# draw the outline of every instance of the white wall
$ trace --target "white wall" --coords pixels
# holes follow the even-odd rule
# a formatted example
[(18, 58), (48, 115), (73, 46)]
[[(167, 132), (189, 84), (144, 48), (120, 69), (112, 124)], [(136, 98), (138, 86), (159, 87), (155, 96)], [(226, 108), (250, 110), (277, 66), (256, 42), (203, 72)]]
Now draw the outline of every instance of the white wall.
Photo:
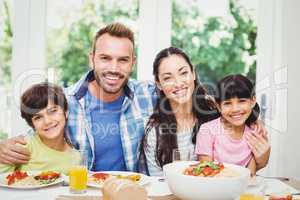
[(288, 130), (284, 139), (282, 143), (283, 150), (281, 155), (282, 161), (279, 169), (281, 173), (291, 177), (294, 177), (300, 180), (300, 152), (299, 148), (300, 144), (300, 134), (299, 129), (300, 109), (299, 105), (300, 99), (300, 92), (299, 88), (300, 84), (300, 58), (299, 54), (300, 50), (300, 23), (299, 25), (300, 14), (299, 10), (300, 6), (300, 0), (283, 0), (283, 39), (284, 45), (283, 50), (285, 53), (285, 62), (288, 69), (288, 99), (287, 103), (288, 107)]
[(267, 104), (266, 123), (269, 133), (270, 143), (272, 147), (269, 165), (265, 171), (266, 175), (281, 176), (285, 176), (294, 177), (300, 180), (300, 171), (296, 169), (300, 167), (300, 153), (297, 149), (300, 139), (300, 135), (297, 131), (298, 118), (300, 109), (297, 105), (300, 96), (297, 88), (300, 84), (300, 80), (298, 77), (300, 61), (298, 58), (300, 43), (299, 37), (300, 33), (300, 24), (295, 22), (299, 19), (300, 13), (296, 11), (300, 6), (300, 1), (294, 0), (265, 0), (259, 2), (258, 21), (258, 28), (257, 51), (258, 55), (257, 78), (257, 97), (259, 104), (263, 93), (267, 98)]

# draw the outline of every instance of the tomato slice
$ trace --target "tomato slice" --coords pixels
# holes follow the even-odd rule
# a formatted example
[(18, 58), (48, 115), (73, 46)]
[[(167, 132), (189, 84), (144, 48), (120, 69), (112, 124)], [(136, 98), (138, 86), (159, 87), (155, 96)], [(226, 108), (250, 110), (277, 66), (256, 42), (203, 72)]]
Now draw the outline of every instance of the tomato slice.
[(27, 177), (29, 175), (25, 172), (21, 172), (20, 170), (17, 170), (15, 171), (11, 174), (10, 174), (6, 177), (8, 185), (10, 185), (14, 183), (18, 180), (21, 180)]
[(213, 170), (213, 169), (207, 166), (207, 167), (204, 168), (202, 172), (204, 175), (204, 176), (208, 176), (212, 174)]
[(96, 173), (92, 175), (94, 178), (99, 179), (106, 180), (109, 176), (109, 174), (105, 173)]

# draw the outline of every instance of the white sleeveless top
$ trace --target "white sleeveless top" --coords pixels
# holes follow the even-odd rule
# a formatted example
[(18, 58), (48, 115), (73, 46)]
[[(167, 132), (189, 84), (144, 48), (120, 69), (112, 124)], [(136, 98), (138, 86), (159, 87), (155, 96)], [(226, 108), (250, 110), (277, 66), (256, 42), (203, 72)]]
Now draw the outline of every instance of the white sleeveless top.
[[(156, 151), (156, 135), (155, 128), (153, 128), (149, 131), (147, 141), (148, 146), (145, 150), (146, 161), (150, 175), (151, 176), (163, 176), (163, 172), (161, 167), (157, 164), (155, 159)], [(179, 150), (183, 149), (185, 150), (190, 148), (191, 152), (194, 152), (195, 146), (192, 142), (192, 129), (187, 131), (177, 133), (177, 137), (178, 147)], [(196, 160), (197, 158), (195, 154), (193, 153), (192, 158), (192, 160)]]

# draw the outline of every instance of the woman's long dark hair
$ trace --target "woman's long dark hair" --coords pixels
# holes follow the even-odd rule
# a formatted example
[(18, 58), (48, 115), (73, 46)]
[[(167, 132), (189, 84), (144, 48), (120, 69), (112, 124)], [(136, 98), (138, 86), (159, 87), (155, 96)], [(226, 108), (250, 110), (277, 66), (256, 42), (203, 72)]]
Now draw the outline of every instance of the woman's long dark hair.
[[(141, 144), (141, 149), (143, 152), (147, 148), (148, 142), (147, 143), (148, 134), (151, 129), (154, 129), (156, 133), (156, 142), (157, 140), (155, 155), (156, 160), (157, 164), (161, 167), (166, 164), (172, 162), (172, 149), (178, 148), (177, 139), (177, 124), (175, 116), (170, 105), (169, 101), (163, 92), (157, 88), (158, 100), (154, 112), (150, 117), (148, 124), (146, 125), (145, 134)], [(197, 75), (196, 76), (196, 80), (194, 81), (195, 89), (192, 95), (192, 111), (197, 120), (196, 124), (193, 129), (193, 132), (191, 140), (195, 145), (196, 139), (196, 135), (198, 131), (201, 124), (206, 122), (216, 117), (211, 113), (216, 113), (214, 101), (210, 99), (206, 92), (205, 88), (199, 83)], [(187, 62), (190, 67), (191, 71), (194, 72), (194, 68), (190, 61), (189, 57), (181, 50), (177, 48), (173, 47), (169, 47), (159, 52), (156, 57), (153, 64), (153, 74), (157, 82), (159, 81), (159, 77), (158, 77), (160, 65), (163, 59), (168, 57), (172, 55), (176, 55), (181, 57)]]
[[(229, 75), (220, 80), (217, 85), (217, 89), (215, 95), (215, 101), (220, 105), (222, 101), (237, 97), (238, 98), (251, 98), (255, 97), (255, 90), (254, 86), (250, 80), (246, 77), (240, 74), (237, 74), (233, 75)], [(245, 123), (249, 126), (256, 121), (259, 115), (260, 111), (259, 105), (256, 103), (252, 110), (252, 111)]]

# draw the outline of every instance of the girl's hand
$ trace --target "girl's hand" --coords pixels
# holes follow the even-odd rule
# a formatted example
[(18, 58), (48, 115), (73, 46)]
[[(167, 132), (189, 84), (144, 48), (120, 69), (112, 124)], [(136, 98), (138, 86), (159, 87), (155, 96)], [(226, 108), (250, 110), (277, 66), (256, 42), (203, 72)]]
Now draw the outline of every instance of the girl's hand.
[(270, 149), (271, 149), (267, 139), (266, 136), (259, 134), (255, 133), (257, 134), (248, 134), (246, 137), (249, 145), (254, 155), (255, 160), (257, 165), (257, 170), (263, 168), (267, 165), (269, 159), (270, 153)]

